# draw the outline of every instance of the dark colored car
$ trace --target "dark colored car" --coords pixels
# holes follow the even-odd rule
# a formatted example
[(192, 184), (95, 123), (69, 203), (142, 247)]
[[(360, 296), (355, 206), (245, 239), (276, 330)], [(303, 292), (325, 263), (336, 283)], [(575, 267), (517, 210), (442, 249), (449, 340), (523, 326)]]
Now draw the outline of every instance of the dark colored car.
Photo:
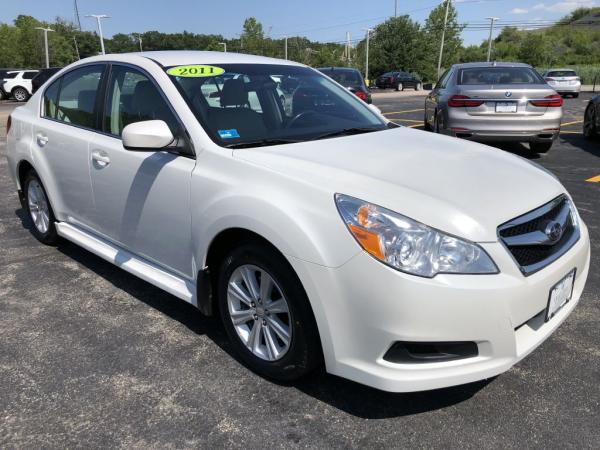
[(36, 92), (44, 83), (62, 68), (58, 67), (50, 68), (40, 69), (39, 73), (32, 79), (32, 94)]
[(354, 68), (340, 67), (330, 67), (326, 68), (318, 68), (319, 71), (331, 78), (352, 92), (362, 100), (369, 104), (372, 103), (371, 94), (360, 71)]
[(10, 96), (3, 90), (3, 81), (6, 76), (7, 72), (18, 70), (18, 69), (5, 68), (1, 68), (0, 71), (0, 100), (6, 99)]
[(402, 91), (406, 88), (412, 88), (417, 91), (422, 89), (422, 81), (418, 76), (404, 71), (394, 71), (385, 73), (376, 79), (376, 86), (381, 89), (392, 88), (398, 91)]
[(584, 118), (583, 130), (583, 134), (585, 138), (590, 139), (597, 138), (600, 134), (600, 95), (592, 98), (589, 102), (585, 111)]

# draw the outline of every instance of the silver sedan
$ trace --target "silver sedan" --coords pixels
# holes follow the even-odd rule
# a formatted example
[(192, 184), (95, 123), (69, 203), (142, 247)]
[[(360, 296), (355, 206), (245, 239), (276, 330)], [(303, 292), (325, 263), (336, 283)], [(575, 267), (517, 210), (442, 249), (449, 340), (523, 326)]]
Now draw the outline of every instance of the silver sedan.
[(530, 65), (517, 63), (471, 63), (454, 65), (444, 73), (433, 90), (425, 100), (424, 129), (462, 138), (484, 142), (512, 141), (529, 143), (531, 150), (538, 153), (545, 153), (550, 149), (560, 130), (563, 100)]

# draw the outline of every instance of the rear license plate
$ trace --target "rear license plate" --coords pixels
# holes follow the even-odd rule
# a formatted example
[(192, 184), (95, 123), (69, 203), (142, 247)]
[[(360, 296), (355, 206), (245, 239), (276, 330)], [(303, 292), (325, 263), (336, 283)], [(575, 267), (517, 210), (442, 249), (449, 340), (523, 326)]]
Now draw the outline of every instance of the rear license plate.
[(517, 111), (517, 104), (514, 102), (498, 102), (497, 101), (495, 111), (501, 113), (516, 113)]
[(550, 290), (549, 298), (546, 313), (545, 322), (549, 320), (571, 299), (573, 291), (576, 270), (573, 269), (560, 281)]

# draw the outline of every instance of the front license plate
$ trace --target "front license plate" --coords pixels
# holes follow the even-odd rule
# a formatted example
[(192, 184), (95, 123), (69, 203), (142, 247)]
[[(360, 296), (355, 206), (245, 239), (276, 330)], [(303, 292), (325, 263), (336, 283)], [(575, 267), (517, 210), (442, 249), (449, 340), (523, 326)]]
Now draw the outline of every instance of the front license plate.
[(573, 291), (576, 270), (574, 269), (553, 287), (550, 291), (545, 320), (546, 322), (552, 318), (571, 298)]
[(513, 102), (497, 102), (496, 105), (496, 112), (503, 113), (516, 113), (517, 111), (517, 104)]

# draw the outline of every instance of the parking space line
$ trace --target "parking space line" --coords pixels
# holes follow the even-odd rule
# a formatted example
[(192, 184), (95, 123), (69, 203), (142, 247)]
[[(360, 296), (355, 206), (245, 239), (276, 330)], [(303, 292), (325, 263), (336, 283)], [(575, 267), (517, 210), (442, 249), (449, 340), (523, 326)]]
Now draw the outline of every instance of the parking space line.
[(592, 177), (586, 180), (588, 182), (600, 183), (600, 175), (599, 175)]
[(566, 131), (562, 130), (561, 129), (560, 134), (582, 134), (582, 131)]
[(566, 126), (577, 124), (583, 123), (583, 120), (576, 120), (578, 121), (574, 121), (561, 124), (561, 127)]
[(400, 118), (396, 118), (395, 120), (403, 122), (410, 122), (423, 124), (423, 120), (404, 119)]
[(409, 125), (405, 127), (411, 128), (416, 128), (425, 126), (421, 123), (419, 124)]
[(391, 115), (407, 113), (414, 112), (424, 111), (424, 109), (422, 108), (420, 109), (406, 110), (402, 111), (390, 112), (384, 112), (383, 115)]

